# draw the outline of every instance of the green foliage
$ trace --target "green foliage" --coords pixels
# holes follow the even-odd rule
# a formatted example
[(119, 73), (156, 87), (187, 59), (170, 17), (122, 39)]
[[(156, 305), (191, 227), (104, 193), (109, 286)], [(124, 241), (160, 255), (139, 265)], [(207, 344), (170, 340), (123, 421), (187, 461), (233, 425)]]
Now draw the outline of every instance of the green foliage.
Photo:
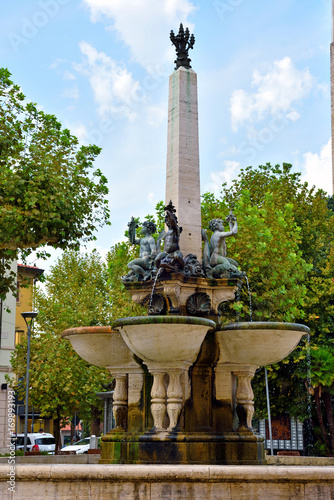
[[(37, 287), (34, 298), (35, 307), (39, 313), (37, 318), (35, 331), (31, 339), (30, 383), (29, 400), (44, 415), (53, 418), (55, 422), (56, 434), (61, 420), (65, 420), (77, 413), (81, 419), (91, 422), (91, 407), (102, 407), (101, 401), (95, 394), (104, 390), (112, 380), (108, 371), (91, 365), (78, 356), (71, 346), (69, 341), (61, 339), (60, 335), (65, 329), (81, 326), (107, 325), (111, 323), (110, 288), (108, 282), (107, 265), (96, 251), (84, 254), (74, 250), (68, 250), (56, 262), (45, 279), (44, 285)], [(17, 377), (25, 377), (26, 367), (27, 338), (22, 343), (17, 345), (11, 359), (12, 368)], [(20, 393), (26, 391), (24, 382), (17, 387)]]
[[(100, 401), (96, 396), (96, 392), (101, 391), (103, 386), (108, 385), (111, 381), (110, 375), (107, 371), (91, 365), (78, 356), (71, 346), (70, 342), (50, 333), (32, 334), (31, 341), (30, 374), (29, 385), (29, 402), (40, 410), (42, 416), (51, 418), (59, 424), (61, 420), (65, 421), (76, 413), (80, 415), (81, 419), (90, 419), (90, 409), (92, 405), (101, 405)], [(12, 369), (18, 379), (23, 377), (23, 382), (16, 384), (14, 379), (9, 383), (17, 390), (20, 398), (24, 399), (25, 385), (27, 345), (27, 337), (21, 343), (17, 345), (11, 359)]]
[[(203, 226), (207, 226), (209, 219), (226, 216), (231, 207), (238, 218), (239, 234), (227, 240), (228, 256), (236, 259), (249, 278), (252, 300), (254, 320), (289, 321), (306, 323), (311, 329), (310, 346), (305, 338), (294, 352), (280, 363), (268, 367), (268, 376), (271, 396), (271, 408), (273, 415), (289, 413), (302, 419), (312, 416), (315, 435), (319, 441), (316, 446), (330, 454), (334, 453), (334, 426), (331, 396), (334, 392), (333, 376), (334, 364), (333, 334), (334, 330), (334, 250), (333, 246), (334, 228), (333, 197), (328, 198), (322, 190), (317, 191), (301, 181), (299, 173), (292, 173), (290, 164), (276, 165), (265, 164), (256, 168), (250, 167), (244, 168), (229, 189), (223, 184), (220, 198), (208, 192), (203, 196), (202, 213)], [(245, 288), (240, 295), (240, 303), (232, 303), (224, 309), (225, 321), (249, 320), (249, 302)], [(267, 413), (263, 369), (254, 376), (255, 409), (259, 417), (265, 417)]]
[(130, 317), (135, 316), (146, 315), (147, 311), (141, 306), (136, 304), (132, 301), (129, 293), (125, 288), (121, 281), (121, 276), (126, 275), (129, 270), (127, 264), (132, 260), (138, 256), (139, 251), (139, 247), (130, 244), (130, 243), (123, 242), (117, 244), (112, 247), (107, 256), (109, 279), (109, 284), (111, 292), (111, 314), (114, 319), (125, 317)]
[(112, 320), (110, 300), (112, 291), (108, 281), (109, 276), (106, 264), (96, 250), (90, 253), (81, 253), (75, 250), (65, 251), (52, 267), (42, 286), (35, 287), (34, 304), (39, 313), (37, 320), (37, 325), (40, 332), (47, 332), (59, 335), (67, 328), (83, 326), (109, 325)]
[[(58, 248), (78, 248), (81, 241), (89, 241), (95, 239), (94, 233), (97, 226), (101, 226), (108, 222), (109, 214), (106, 197), (108, 192), (107, 180), (100, 170), (94, 167), (94, 161), (101, 149), (93, 145), (79, 147), (77, 138), (67, 129), (63, 129), (56, 117), (38, 110), (36, 104), (25, 102), (25, 97), (18, 86), (12, 82), (8, 70), (0, 68), (0, 258), (9, 259), (16, 257), (19, 250), (24, 258), (34, 249), (46, 245)], [(14, 286), (10, 278), (8, 282), (0, 281), (0, 293), (3, 297)], [(0, 270), (3, 277), (6, 266), (2, 262)], [(45, 252), (41, 251), (41, 256), (46, 256)]]
[[(237, 216), (239, 231), (236, 236), (227, 240), (228, 256), (238, 260), (241, 269), (247, 273), (252, 295), (252, 311), (254, 320), (291, 321), (303, 317), (302, 308), (305, 302), (306, 288), (303, 281), (310, 267), (304, 259), (300, 248), (301, 230), (295, 220), (293, 205), (282, 192), (283, 186), (278, 189), (276, 175), (274, 184), (270, 190), (268, 188), (267, 170), (271, 179), (273, 175), (268, 165), (253, 172), (250, 167), (243, 171), (229, 190), (225, 186), (219, 200), (209, 193), (203, 195), (202, 212), (202, 225), (207, 228), (209, 220), (219, 217), (224, 218), (231, 206)], [(248, 293), (245, 287), (241, 294), (242, 309), (238, 303), (230, 303), (230, 309), (239, 311), (239, 320), (248, 320), (250, 311)], [(228, 314), (228, 319), (235, 320), (235, 314)], [(259, 174), (264, 170), (262, 183)], [(277, 174), (278, 167), (272, 167), (273, 171)], [(277, 200), (276, 191), (280, 194)], [(226, 306), (225, 314), (229, 313)], [(247, 181), (243, 180), (246, 175)]]

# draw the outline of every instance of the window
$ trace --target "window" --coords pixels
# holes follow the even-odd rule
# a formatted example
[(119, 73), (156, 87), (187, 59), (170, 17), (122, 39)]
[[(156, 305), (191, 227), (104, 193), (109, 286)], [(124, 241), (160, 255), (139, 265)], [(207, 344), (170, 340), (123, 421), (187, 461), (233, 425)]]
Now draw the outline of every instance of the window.
[[(16, 442), (17, 446), (24, 446), (24, 436), (18, 436)], [(27, 445), (31, 445), (31, 441), (29, 437), (27, 437)]]
[(35, 444), (40, 445), (51, 445), (55, 444), (55, 439), (50, 437), (45, 437), (47, 438), (39, 438), (35, 440)]

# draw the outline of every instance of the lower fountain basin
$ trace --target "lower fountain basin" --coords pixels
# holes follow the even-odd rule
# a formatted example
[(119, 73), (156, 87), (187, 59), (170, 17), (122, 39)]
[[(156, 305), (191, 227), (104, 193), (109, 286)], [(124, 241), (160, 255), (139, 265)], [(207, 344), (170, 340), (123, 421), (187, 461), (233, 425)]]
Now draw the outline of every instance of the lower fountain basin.
[(148, 316), (142, 317), (124, 318), (117, 320), (113, 323), (112, 327), (120, 330), (122, 336), (125, 342), (134, 353), (145, 362), (164, 363), (182, 362), (193, 363), (196, 358), (206, 334), (211, 329), (215, 329), (216, 325), (214, 321), (207, 319), (185, 316)]
[(123, 340), (119, 332), (113, 329), (109, 326), (94, 326), (92, 327), (80, 327), (67, 329), (62, 334), (62, 338), (70, 340), (72, 346), (79, 356), (91, 364), (101, 367), (105, 367), (109, 369), (124, 368), (136, 365), (132, 353)]
[(219, 326), (219, 331), (216, 331), (216, 337), (219, 344), (220, 352), (219, 363), (231, 363), (261, 366), (266, 366), (280, 361), (289, 355), (297, 345), (302, 337), (310, 333), (309, 328), (300, 324), (277, 322), (244, 322), (240, 323), (231, 323)]

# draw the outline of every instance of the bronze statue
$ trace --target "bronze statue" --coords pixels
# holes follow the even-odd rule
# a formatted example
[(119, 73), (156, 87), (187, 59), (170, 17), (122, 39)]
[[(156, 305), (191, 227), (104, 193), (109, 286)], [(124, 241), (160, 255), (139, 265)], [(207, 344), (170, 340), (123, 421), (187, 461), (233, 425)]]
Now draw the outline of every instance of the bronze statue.
[(209, 227), (213, 232), (209, 243), (208, 237), (205, 230), (202, 230), (202, 238), (204, 242), (203, 263), (206, 276), (209, 277), (219, 278), (233, 275), (240, 276), (244, 274), (238, 269), (238, 263), (234, 260), (227, 257), (226, 246), (226, 238), (237, 234), (238, 230), (237, 222), (236, 218), (230, 210), (230, 213), (226, 220), (229, 224), (230, 231), (224, 232), (224, 222), (220, 219), (214, 219), (209, 222)]
[(169, 231), (163, 233), (159, 237), (164, 238), (164, 251), (158, 254), (155, 260), (155, 264), (158, 270), (161, 266), (166, 272), (180, 272), (184, 267), (184, 262), (182, 253), (179, 244), (180, 235), (182, 231), (182, 228), (178, 226), (175, 207), (172, 204), (172, 200), (164, 209), (166, 213), (165, 217), (165, 221)]
[(137, 258), (128, 263), (128, 267), (130, 271), (127, 275), (122, 277), (122, 281), (138, 281), (151, 279), (154, 268), (154, 263), (157, 253), (157, 247), (155, 239), (152, 235), (156, 230), (156, 224), (150, 221), (145, 221), (142, 225), (142, 232), (144, 237), (140, 239), (136, 239), (136, 229), (138, 225), (132, 216), (132, 220), (128, 223), (129, 229), (129, 238), (131, 243), (140, 246), (140, 251), (139, 258)]
[(193, 34), (190, 37), (189, 29), (184, 30), (182, 23), (181, 22), (178, 35), (175, 35), (172, 29), (170, 35), (170, 39), (176, 48), (177, 58), (174, 62), (176, 63), (175, 70), (176, 70), (180, 67), (191, 68), (190, 64), (191, 60), (188, 56), (188, 51), (193, 48), (195, 42), (195, 38)]

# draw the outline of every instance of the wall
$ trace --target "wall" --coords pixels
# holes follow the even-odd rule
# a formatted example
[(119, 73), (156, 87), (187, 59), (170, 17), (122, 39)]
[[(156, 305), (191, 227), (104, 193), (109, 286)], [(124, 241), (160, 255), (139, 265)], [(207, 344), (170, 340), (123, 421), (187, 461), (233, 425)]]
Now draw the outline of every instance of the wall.
[(41, 465), (34, 464), (30, 465), (17, 465), (12, 470), (13, 492), (8, 491), (8, 479), (9, 465), (0, 465), (0, 498), (29, 500), (58, 498), (64, 500), (112, 499), (163, 500), (241, 500), (255, 499), (260, 500), (293, 498), (295, 500), (329, 500), (334, 498), (334, 467), (238, 466), (178, 466), (152, 465), (148, 466), (134, 465)]
[[(4, 301), (0, 301), (1, 333), (0, 362), (0, 449), (4, 447), (8, 444), (9, 437), (7, 424), (8, 412), (8, 393), (9, 387), (5, 388), (6, 381), (5, 379), (5, 375), (13, 376), (10, 366), (10, 358), (15, 346), (15, 325), (16, 299), (10, 292)], [(16, 272), (17, 262), (15, 261), (11, 265), (12, 271)]]

